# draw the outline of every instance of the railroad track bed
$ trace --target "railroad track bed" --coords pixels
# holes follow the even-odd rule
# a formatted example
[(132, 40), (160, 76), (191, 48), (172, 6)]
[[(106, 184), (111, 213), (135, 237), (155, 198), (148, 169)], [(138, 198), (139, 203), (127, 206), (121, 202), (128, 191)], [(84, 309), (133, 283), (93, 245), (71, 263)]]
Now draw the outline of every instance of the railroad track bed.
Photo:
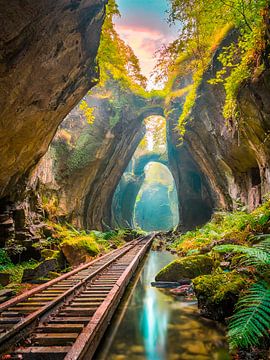
[(91, 359), (98, 344), (130, 280), (140, 261), (152, 243), (154, 235), (151, 235), (135, 240), (116, 250), (55, 279), (5, 303), (0, 305), (0, 351), (2, 359), (49, 360), (62, 360)]

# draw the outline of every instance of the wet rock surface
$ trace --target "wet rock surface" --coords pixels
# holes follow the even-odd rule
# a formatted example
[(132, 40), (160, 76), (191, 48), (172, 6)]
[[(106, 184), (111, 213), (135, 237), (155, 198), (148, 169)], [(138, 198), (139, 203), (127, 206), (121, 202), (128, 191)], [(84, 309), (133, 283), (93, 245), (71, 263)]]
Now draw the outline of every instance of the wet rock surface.
[(47, 150), (50, 143), (60, 122), (82, 97), (96, 82), (97, 75), (96, 64), (96, 56), (100, 38), (100, 33), (105, 13), (104, 8), (106, 0), (88, 0), (83, 2), (67, 4), (65, 0), (34, 2), (15, 0), (10, 3), (1, 0), (0, 4), (1, 8), (0, 21), (2, 25), (2, 30), (0, 36), (1, 47), (0, 56), (0, 75), (1, 79), (0, 100), (0, 114), (2, 121), (0, 127), (0, 149), (1, 153), (0, 176), (0, 197), (10, 194), (19, 180), (28, 175), (30, 170)]

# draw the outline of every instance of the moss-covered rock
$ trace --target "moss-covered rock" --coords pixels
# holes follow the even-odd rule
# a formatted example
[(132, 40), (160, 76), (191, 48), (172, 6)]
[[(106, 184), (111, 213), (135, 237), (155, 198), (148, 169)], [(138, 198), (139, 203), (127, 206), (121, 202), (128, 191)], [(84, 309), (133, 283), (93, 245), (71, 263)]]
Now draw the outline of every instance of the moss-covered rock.
[(177, 281), (184, 278), (192, 279), (200, 275), (206, 274), (210, 274), (212, 272), (214, 265), (214, 260), (210, 257), (206, 255), (194, 255), (175, 260), (166, 266), (156, 275), (155, 280), (158, 281)]
[(48, 274), (48, 278), (53, 279), (57, 278), (57, 277), (61, 276), (61, 274), (56, 272), (50, 271)]
[(61, 249), (67, 261), (71, 266), (75, 266), (85, 262), (89, 261), (100, 252), (99, 246), (94, 237), (90, 236), (86, 237), (80, 237), (80, 236), (68, 239), (61, 244)]
[(203, 316), (216, 320), (221, 321), (227, 317), (232, 315), (234, 307), (238, 299), (240, 292), (248, 286), (250, 285), (250, 281), (247, 281), (247, 277), (240, 275), (235, 272), (223, 272), (216, 274), (199, 276), (193, 279), (194, 290), (198, 300), (198, 305)]
[(43, 249), (42, 251), (41, 249), (41, 254), (42, 258), (47, 259), (52, 258), (56, 258), (59, 252), (60, 251), (48, 249)]
[(58, 250), (45, 249), (41, 250), (41, 255), (42, 259), (46, 260), (49, 259), (56, 259), (58, 263), (58, 267), (59, 269), (63, 269), (65, 267), (66, 263), (65, 258), (63, 252), (59, 250)]
[(24, 269), (23, 275), (22, 278), (22, 282), (33, 282), (33, 281), (42, 277), (47, 277), (48, 273), (52, 271), (56, 271), (58, 268), (58, 263), (56, 259), (50, 258), (52, 259), (47, 259), (42, 262), (35, 267), (30, 269), (28, 268)]

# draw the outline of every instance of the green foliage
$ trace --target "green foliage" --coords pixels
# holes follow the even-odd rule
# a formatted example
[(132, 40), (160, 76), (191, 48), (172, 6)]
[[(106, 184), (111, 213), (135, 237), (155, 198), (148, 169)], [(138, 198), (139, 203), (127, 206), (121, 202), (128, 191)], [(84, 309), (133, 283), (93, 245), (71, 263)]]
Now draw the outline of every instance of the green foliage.
[(259, 281), (251, 286), (247, 294), (242, 297), (237, 303), (235, 310), (235, 314), (230, 318), (228, 336), (230, 346), (232, 349), (240, 347), (245, 348), (252, 346), (259, 345), (260, 341), (263, 336), (269, 336), (268, 330), (270, 326), (270, 288), (268, 283), (260, 278), (264, 277), (268, 278), (268, 271), (270, 263), (270, 237), (268, 233), (264, 238), (264, 240), (250, 247), (245, 246), (229, 245), (216, 246), (213, 250), (220, 252), (233, 252), (243, 254), (241, 261), (243, 265), (255, 267), (256, 268)]
[[(215, 246), (213, 249), (218, 252), (224, 253), (228, 252), (232, 252), (239, 253), (244, 255), (241, 259), (242, 264), (247, 266), (251, 266), (262, 269), (263, 268), (268, 267), (270, 264), (270, 253), (269, 253), (262, 249), (255, 246), (251, 247), (236, 245), (226, 244), (228, 245), (223, 245)], [(268, 241), (268, 245), (269, 247), (269, 243)]]
[(73, 172), (80, 169), (84, 168), (89, 162), (92, 158), (91, 157), (95, 151), (98, 145), (96, 140), (92, 137), (94, 136), (88, 133), (89, 132), (85, 132), (80, 135), (80, 136), (74, 149), (67, 160), (67, 165), (68, 171)]
[(193, 231), (190, 231), (181, 236), (174, 242), (173, 247), (180, 251), (185, 252), (185, 253), (193, 249), (200, 249), (205, 246), (212, 243), (214, 241), (229, 239), (234, 239), (236, 243), (243, 244), (250, 238), (254, 237), (254, 233), (263, 232), (268, 225), (270, 216), (270, 202), (266, 201), (265, 203), (249, 214), (245, 211), (237, 211), (230, 213), (215, 213), (212, 218), (212, 220), (202, 227)]
[(56, 160), (56, 161), (60, 159), (61, 160), (67, 158), (67, 156), (69, 152), (70, 148), (68, 142), (64, 141), (63, 142), (61, 138), (60, 139), (56, 139), (53, 143), (53, 147), (54, 153)]
[(224, 300), (227, 295), (238, 295), (240, 291), (246, 287), (247, 283), (247, 278), (240, 275), (235, 272), (231, 272), (227, 273), (221, 272), (223, 273), (216, 273), (209, 275), (205, 275), (199, 276), (192, 280), (195, 290), (195, 292), (208, 298), (208, 301), (213, 304), (217, 304)]
[(143, 95), (145, 94), (144, 88), (146, 85), (146, 78), (141, 75), (141, 71), (138, 59), (135, 55), (132, 50), (119, 36), (114, 27), (113, 17), (120, 15), (118, 8), (114, 0), (109, 0), (106, 10), (106, 18), (102, 30), (101, 38), (98, 55), (98, 61), (100, 69), (100, 83), (103, 87), (107, 80), (111, 78), (111, 77), (116, 80), (124, 86), (140, 93)]
[(6, 250), (7, 249), (0, 249), (0, 271), (1, 271), (12, 264), (11, 260)]
[(48, 195), (42, 194), (41, 196), (42, 204), (41, 204), (43, 209), (45, 212), (45, 214), (46, 218), (51, 219), (55, 218), (57, 216), (59, 209), (59, 200), (56, 194), (52, 194)]
[(118, 247), (124, 245), (124, 239), (126, 234), (126, 230), (122, 229), (118, 230), (119, 231), (101, 232), (92, 230), (92, 231), (79, 230), (74, 227), (70, 224), (66, 223), (65, 225), (49, 222), (48, 224), (53, 228), (53, 233), (52, 238), (50, 238), (47, 244), (48, 248), (50, 248), (52, 244), (60, 246), (65, 242), (78, 248), (84, 248), (89, 254), (93, 256), (101, 252), (105, 252), (110, 250), (112, 245)]
[(170, 22), (178, 21), (182, 24), (178, 39), (167, 46), (162, 48), (160, 52), (156, 71), (158, 80), (164, 76), (168, 76), (168, 84), (173, 84), (176, 78), (189, 74), (193, 74), (193, 86), (186, 98), (182, 113), (179, 119), (180, 136), (184, 135), (186, 124), (190, 117), (191, 111), (197, 96), (196, 92), (204, 71), (208, 68), (213, 54), (230, 29), (235, 28), (239, 34), (238, 41), (225, 48), (220, 55), (219, 59), (223, 66), (211, 83), (216, 83), (220, 82), (224, 84), (226, 96), (223, 112), (224, 117), (231, 120), (238, 117), (238, 112), (236, 98), (240, 85), (253, 74), (262, 71), (261, 54), (264, 50), (265, 44), (263, 40), (265, 29), (265, 19), (267, 15), (268, 0), (231, 0), (227, 1), (217, 0), (206, 2), (202, 0), (196, 0), (192, 2), (185, 0), (170, 0), (171, 6), (169, 17)]
[(22, 280), (23, 273), (25, 269), (31, 269), (35, 268), (38, 264), (38, 262), (34, 260), (30, 260), (17, 264), (9, 263), (11, 264), (6, 265), (3, 271), (8, 273), (11, 274), (11, 282), (16, 284), (20, 284)]
[(178, 125), (180, 137), (180, 140), (182, 140), (185, 133), (186, 124), (188, 120), (195, 102), (197, 95), (197, 90), (202, 80), (202, 78), (204, 69), (202, 66), (194, 73), (193, 78), (193, 83), (191, 88), (187, 95), (184, 103), (182, 112), (179, 118)]
[(224, 118), (233, 120), (238, 118), (239, 114), (236, 101), (238, 92), (240, 86), (246, 79), (250, 78), (254, 70), (256, 60), (255, 49), (256, 45), (260, 42), (262, 36), (257, 29), (257, 33), (255, 30), (244, 36), (237, 42), (223, 48), (223, 50), (218, 59), (222, 63), (223, 67), (216, 75), (215, 79), (208, 81), (213, 84), (223, 83), (224, 85), (226, 96), (223, 111)]
[(270, 290), (269, 285), (264, 281), (259, 281), (251, 286), (247, 294), (239, 300), (236, 306), (236, 313), (230, 318), (228, 336), (230, 345), (233, 349), (238, 347), (245, 348), (252, 346), (259, 345), (260, 341), (263, 336), (269, 336), (270, 318)]
[(111, 94), (109, 102), (110, 102), (111, 111), (113, 114), (110, 118), (109, 122), (110, 126), (110, 128), (113, 128), (117, 123), (121, 121), (122, 117), (122, 111), (126, 109), (131, 107), (133, 100), (134, 99), (131, 99), (132, 95), (126, 91), (118, 84), (114, 82), (110, 81), (111, 82), (108, 82), (109, 87), (111, 83)]
[[(265, 234), (263, 235), (256, 236), (254, 237), (257, 241), (258, 239), (261, 240), (261, 241), (257, 244), (253, 245), (257, 248), (263, 251), (270, 253), (270, 234)], [(263, 239), (262, 241), (261, 239)]]

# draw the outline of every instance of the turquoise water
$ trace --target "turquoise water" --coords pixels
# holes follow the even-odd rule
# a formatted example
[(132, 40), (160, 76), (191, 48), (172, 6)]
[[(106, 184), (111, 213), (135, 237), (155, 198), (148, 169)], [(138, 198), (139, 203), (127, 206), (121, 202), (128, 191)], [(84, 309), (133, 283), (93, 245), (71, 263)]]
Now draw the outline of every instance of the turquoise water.
[(151, 283), (154, 279), (156, 273), (174, 257), (168, 252), (158, 252), (150, 251), (142, 269), (129, 290), (104, 338), (94, 359), (101, 360), (213, 360), (227, 360), (229, 357), (223, 329), (213, 322), (200, 317), (197, 310), (197, 304), (193, 301), (186, 302), (170, 294), (169, 290), (163, 290), (151, 287)]

